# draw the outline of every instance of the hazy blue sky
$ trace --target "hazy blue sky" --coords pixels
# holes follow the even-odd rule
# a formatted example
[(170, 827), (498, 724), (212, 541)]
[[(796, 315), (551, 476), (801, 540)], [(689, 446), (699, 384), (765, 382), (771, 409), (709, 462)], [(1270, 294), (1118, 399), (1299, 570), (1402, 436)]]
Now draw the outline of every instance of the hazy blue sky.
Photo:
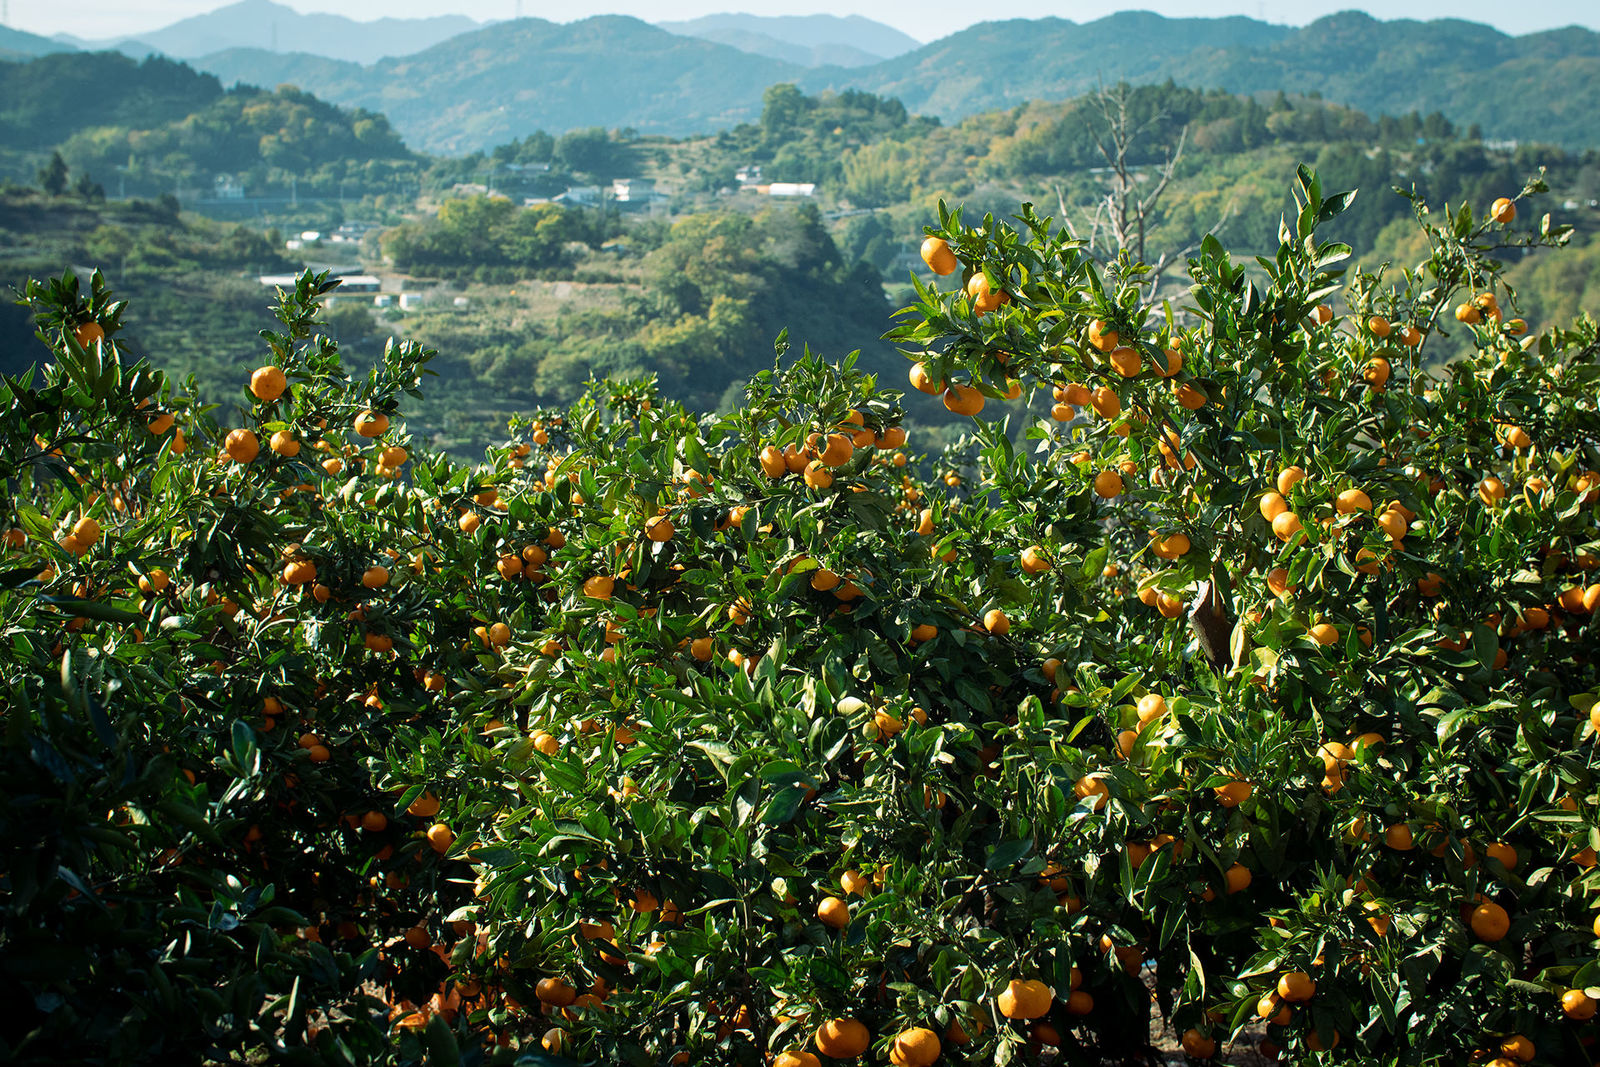
[[(1170, 16), (1213, 16), (1239, 14), (1298, 26), (1335, 11), (1359, 6), (1383, 18), (1429, 19), (1449, 16), (1488, 23), (1508, 33), (1523, 33), (1576, 23), (1600, 30), (1600, 4), (1593, 0), (1530, 0), (1516, 5), (1497, 0), (1399, 0), (1344, 2), (1337, 0), (1149, 0), (1143, 3), (1089, 0), (1069, 4), (1044, 0), (1014, 0), (1005, 10), (1010, 17), (1058, 16), (1082, 22), (1124, 9), (1153, 10)], [(921, 40), (932, 40), (984, 18), (985, 7), (962, 0), (773, 0), (740, 4), (739, 0), (567, 0), (559, 4), (544, 0), (521, 0), (523, 14), (565, 22), (599, 13), (631, 14), (651, 21), (688, 18), (726, 10), (748, 10), (763, 14), (854, 13), (888, 23)], [(9, 0), (10, 26), (37, 33), (69, 32), (88, 39), (136, 33), (222, 6), (222, 0), (77, 0), (71, 4), (40, 0)], [(411, 17), (452, 13), (485, 20), (513, 17), (518, 0), (290, 0), (288, 5), (302, 11), (320, 10), (365, 19), (389, 15)]]

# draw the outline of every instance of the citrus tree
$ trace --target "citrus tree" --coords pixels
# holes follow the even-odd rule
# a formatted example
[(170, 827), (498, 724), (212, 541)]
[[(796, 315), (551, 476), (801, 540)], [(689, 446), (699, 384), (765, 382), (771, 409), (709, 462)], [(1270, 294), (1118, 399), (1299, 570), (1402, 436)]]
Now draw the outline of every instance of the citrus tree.
[[(395, 344), (368, 374), (351, 375), (318, 324), (326, 276), (300, 278), (233, 413), (198, 408), (186, 388), (118, 352), (120, 306), (97, 279), (31, 283), (26, 294), (53, 362), (5, 385), (0, 490), (9, 519), (0, 594), (5, 639), (3, 940), (11, 1002), (0, 1045), (12, 1060), (721, 1064), (1130, 1062), (1151, 1056), (1153, 1017), (1194, 1060), (1225, 1059), (1245, 1041), (1292, 1063), (1588, 1062), (1597, 1001), (1594, 758), (1600, 495), (1599, 342), (1593, 322), (1527, 337), (1495, 256), (1565, 235), (1514, 223), (1538, 182), (1489, 211), (1417, 209), (1434, 254), (1417, 271), (1341, 274), (1346, 249), (1316, 236), (1348, 202), (1302, 170), (1276, 256), (1241, 264), (1207, 240), (1184, 308), (1146, 305), (1139, 264), (1099, 265), (1025, 206), (1013, 225), (941, 211), (923, 255), (954, 287), (921, 287), (890, 335), (914, 359), (910, 382), (973, 421), (968, 439), (936, 460), (910, 453), (898, 396), (844, 361), (784, 353), (731, 414), (700, 416), (663, 401), (648, 382), (596, 383), (570, 410), (531, 412), (480, 465), (462, 466), (407, 436), (400, 405), (419, 391), (431, 352)], [(1040, 388), (1054, 393), (1051, 419), (983, 416)], [(1427, 347), (1447, 326), (1471, 338), (1471, 357), (1437, 368)]]

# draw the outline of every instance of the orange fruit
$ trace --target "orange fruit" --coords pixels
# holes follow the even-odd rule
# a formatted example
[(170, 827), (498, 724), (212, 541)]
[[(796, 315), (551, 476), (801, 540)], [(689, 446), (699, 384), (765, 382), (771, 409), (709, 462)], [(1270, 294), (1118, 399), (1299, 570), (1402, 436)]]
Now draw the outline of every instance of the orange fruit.
[(816, 1055), (810, 1052), (801, 1050), (789, 1050), (778, 1054), (772, 1062), (772, 1067), (821, 1067), (821, 1062)]
[(923, 260), (936, 275), (944, 276), (953, 273), (959, 265), (957, 258), (944, 239), (930, 236), (925, 239), (920, 249)]
[(390, 574), (387, 568), (375, 565), (366, 569), (363, 573), (361, 583), (366, 589), (377, 589), (387, 585), (390, 579)]
[(1117, 331), (1111, 328), (1103, 320), (1095, 319), (1090, 322), (1087, 333), (1092, 346), (1103, 352), (1107, 352), (1118, 347), (1119, 339)]
[(1217, 1051), (1217, 1042), (1197, 1029), (1192, 1028), (1185, 1031), (1180, 1041), (1181, 1046), (1187, 1054), (1199, 1059), (1211, 1059)]
[(353, 429), (358, 435), (369, 438), (374, 438), (384, 433), (389, 428), (389, 419), (387, 415), (369, 410), (365, 410), (356, 417), (353, 423)]
[(946, 408), (957, 415), (976, 416), (983, 409), (985, 402), (984, 395), (975, 388), (968, 385), (953, 384), (944, 392), (943, 401)]
[(1415, 847), (1413, 834), (1409, 826), (1403, 822), (1388, 827), (1384, 834), (1384, 840), (1387, 847), (1397, 851), (1409, 851)]
[(783, 477), (788, 470), (782, 451), (775, 446), (769, 445), (762, 449), (759, 459), (760, 465), (763, 471), (769, 478), (776, 479)]
[(1262, 517), (1271, 523), (1280, 515), (1288, 511), (1288, 505), (1283, 494), (1274, 491), (1264, 494), (1260, 499), (1258, 507)]
[(583, 588), (584, 595), (592, 599), (606, 600), (612, 597), (615, 584), (614, 579), (606, 575), (595, 575), (584, 581)]
[(837, 897), (829, 896), (824, 898), (817, 906), (817, 917), (826, 925), (834, 929), (842, 929), (848, 925), (850, 917), (848, 904)]
[(1191, 383), (1178, 383), (1174, 381), (1173, 390), (1175, 398), (1181, 406), (1187, 410), (1198, 410), (1204, 407), (1208, 401), (1207, 395)]
[(1536, 1054), (1536, 1049), (1532, 1041), (1524, 1035), (1513, 1035), (1502, 1042), (1499, 1049), (1503, 1056), (1524, 1063), (1531, 1062)]
[(224, 447), (228, 456), (238, 463), (247, 464), (253, 461), (259, 453), (259, 441), (254, 432), (245, 428), (238, 428), (229, 432), (225, 439)]
[(1294, 587), (1289, 583), (1289, 570), (1279, 567), (1269, 572), (1266, 583), (1270, 592), (1279, 599), (1286, 599), (1294, 592)]
[(995, 636), (1003, 636), (1009, 632), (1010, 626), (1010, 620), (1001, 609), (995, 608), (986, 612), (983, 618), (985, 629)]
[(1240, 892), (1247, 888), (1253, 880), (1252, 872), (1241, 864), (1235, 863), (1225, 873), (1226, 892), (1232, 894)]
[(1124, 377), (1133, 377), (1141, 372), (1143, 365), (1142, 357), (1136, 349), (1125, 346), (1120, 346), (1111, 350), (1108, 357), (1112, 367), (1118, 374)]
[(1220, 804), (1226, 808), (1233, 808), (1239, 806), (1252, 795), (1253, 789), (1250, 783), (1243, 781), (1234, 781), (1214, 788), (1214, 792), (1218, 798)]
[(1496, 860), (1502, 864), (1508, 871), (1515, 871), (1518, 865), (1519, 857), (1515, 848), (1506, 842), (1494, 842), (1485, 849), (1486, 858)]
[(1292, 1003), (1302, 1003), (1311, 999), (1316, 989), (1316, 984), (1309, 974), (1299, 971), (1290, 971), (1280, 976), (1277, 985), (1277, 994), (1282, 1000)]
[(1389, 321), (1381, 316), (1373, 315), (1367, 321), (1368, 330), (1375, 336), (1379, 338), (1387, 338), (1393, 329)]
[(287, 380), (283, 371), (275, 366), (264, 366), (254, 371), (250, 378), (249, 391), (260, 400), (270, 402), (281, 396), (287, 387)]
[(560, 1007), (570, 1006), (577, 999), (577, 990), (560, 977), (548, 977), (539, 980), (535, 987), (536, 996), (542, 1003)]
[(1034, 979), (1012, 979), (996, 998), (996, 1005), (1001, 1014), (1008, 1019), (1039, 1019), (1048, 1013), (1054, 999), (1054, 992), (1044, 982)]
[(675, 527), (665, 515), (657, 515), (647, 520), (644, 527), (646, 536), (651, 542), (660, 543), (671, 540), (675, 533)]
[(936, 383), (931, 375), (927, 363), (919, 362), (912, 365), (909, 373), (910, 383), (920, 391), (932, 395), (943, 391), (943, 383)]
[(1514, 202), (1508, 198), (1501, 197), (1494, 200), (1490, 208), (1490, 216), (1494, 221), (1503, 225), (1511, 223), (1515, 219), (1517, 210)]
[(1493, 901), (1483, 901), (1472, 911), (1470, 925), (1474, 933), (1481, 941), (1494, 942), (1503, 939), (1509, 931), (1510, 919), (1506, 910)]
[(80, 347), (88, 348), (105, 337), (105, 332), (98, 322), (91, 321), (80, 324), (74, 331), (74, 338)]
[(1094, 477), (1093, 487), (1096, 494), (1104, 499), (1111, 499), (1121, 494), (1124, 488), (1121, 476), (1113, 470), (1103, 470)]
[(1293, 511), (1285, 511), (1276, 516), (1272, 521), (1272, 528), (1275, 535), (1282, 541), (1286, 542), (1302, 531), (1302, 525), (1298, 516)]
[(425, 837), (434, 851), (441, 854), (448, 850), (456, 837), (448, 825), (441, 823), (435, 823), (426, 830)]
[(931, 1030), (924, 1027), (913, 1027), (896, 1035), (890, 1050), (890, 1062), (897, 1067), (931, 1067), (940, 1056), (941, 1048), (938, 1036)]
[(1336, 508), (1339, 514), (1351, 514), (1357, 512), (1370, 512), (1373, 507), (1370, 497), (1364, 491), (1352, 488), (1340, 492), (1336, 499)]
[(845, 1018), (836, 1018), (823, 1022), (815, 1033), (815, 1043), (819, 1052), (826, 1056), (836, 1059), (848, 1060), (862, 1055), (868, 1048), (871, 1038), (867, 1028), (857, 1020)]
[(981, 314), (991, 311), (1010, 302), (1010, 295), (1003, 290), (993, 290), (985, 272), (980, 270), (970, 278), (966, 288), (967, 295), (972, 299), (974, 310)]
[(309, 560), (300, 559), (291, 561), (285, 565), (282, 571), (283, 582), (288, 585), (302, 585), (315, 580), (316, 574), (315, 564)]
[(1588, 997), (1582, 989), (1569, 989), (1561, 996), (1561, 1004), (1563, 1012), (1567, 1018), (1579, 1021), (1591, 1019), (1595, 1016), (1598, 1002)]

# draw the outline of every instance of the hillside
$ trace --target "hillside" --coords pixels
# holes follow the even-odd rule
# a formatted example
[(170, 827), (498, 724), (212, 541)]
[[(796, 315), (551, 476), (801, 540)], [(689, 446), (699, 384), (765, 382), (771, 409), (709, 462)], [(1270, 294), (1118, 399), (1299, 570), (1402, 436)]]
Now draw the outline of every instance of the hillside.
[(557, 131), (595, 126), (630, 127), (646, 133), (683, 133), (732, 125), (757, 115), (762, 91), (775, 81), (795, 80), (805, 68), (776, 62), (716, 43), (676, 35), (631, 17), (599, 16), (564, 25), (533, 18), (507, 22), (456, 37), (412, 56), (387, 59), (366, 67), (241, 50), (201, 59), (196, 63), (225, 80), (272, 85), (289, 79), (325, 99), (384, 112), (413, 147), (434, 152), (461, 153), (489, 147), (540, 128)]
[(362, 22), (334, 14), (302, 13), (271, 0), (244, 0), (153, 30), (140, 33), (136, 38), (117, 38), (94, 41), (71, 39), (75, 44), (88, 49), (124, 48), (131, 45), (180, 58), (193, 58), (233, 48), (256, 48), (303, 53), (370, 64), (385, 56), (409, 55), (462, 33), (478, 29), (480, 24), (469, 17), (453, 15), (411, 19), (388, 17)]
[(21, 63), (0, 63), (0, 145), (13, 150), (52, 148), (78, 131), (89, 127), (126, 125), (146, 129), (182, 119), (224, 95), (219, 79), (177, 62), (157, 57), (139, 61), (117, 53), (56, 53)]
[(1456, 20), (1384, 22), (1354, 11), (1328, 16), (1298, 30), (1244, 18), (1170, 19), (1146, 12), (1125, 12), (1080, 26), (1060, 18), (983, 23), (876, 66), (848, 72), (814, 72), (801, 82), (812, 89), (854, 87), (901, 98), (912, 111), (953, 119), (1034, 99), (1066, 99), (1107, 81), (1162, 82), (1241, 93), (1317, 90), (1327, 99), (1375, 113), (1399, 114), (1440, 110), (1460, 125), (1479, 124), (1490, 138), (1546, 141), (1580, 148), (1600, 141), (1600, 34), (1576, 26), (1514, 38), (1484, 25)]
[(61, 145), (62, 155), (74, 169), (105, 176), (120, 169), (129, 194), (154, 195), (176, 189), (206, 188), (217, 174), (229, 174), (254, 196), (289, 186), (292, 177), (304, 193), (333, 193), (344, 181), (371, 194), (415, 187), (421, 162), (409, 151), (381, 114), (341, 108), (287, 85), (274, 91), (238, 86), (179, 120), (150, 125), (107, 125), (81, 131)]
[(803, 78), (801, 84), (813, 90), (856, 88), (901, 99), (912, 112), (938, 116), (946, 120), (1035, 100), (1058, 100), (1078, 96), (1104, 83), (1125, 80), (1136, 83), (1166, 80), (1168, 63), (1195, 51), (1214, 52), (1265, 46), (1293, 31), (1242, 17), (1207, 19), (1170, 19), (1147, 12), (1124, 12), (1081, 25), (1062, 18), (1018, 19), (981, 23), (873, 67), (848, 72), (820, 71)]
[[(1460, 126), (1478, 124), (1488, 138), (1551, 142), (1574, 148), (1600, 143), (1600, 34), (1576, 27), (1513, 38), (1488, 27), (1454, 20), (1384, 22), (1348, 12), (1296, 29), (1244, 18), (1178, 19), (1131, 11), (1083, 24), (1056, 18), (982, 23), (905, 54), (866, 66), (809, 68), (815, 58), (803, 37), (779, 38), (779, 19), (701, 26), (747, 48), (761, 44), (738, 34), (758, 33), (780, 44), (763, 46), (768, 53), (790, 49), (791, 63), (614, 15), (561, 25), (529, 18), (461, 34), (416, 54), (362, 65), (301, 53), (274, 53), (261, 48), (227, 50), (195, 61), (227, 83), (293, 84), (344, 105), (384, 111), (412, 146), (434, 152), (468, 153), (541, 129), (554, 133), (597, 125), (679, 136), (729, 127), (755, 116), (766, 87), (790, 80), (813, 92), (854, 88), (901, 99), (910, 111), (951, 120), (1032, 100), (1063, 100), (1117, 80), (1244, 92), (1317, 92), (1331, 101), (1386, 115), (1439, 110)], [(850, 46), (863, 52), (875, 38), (865, 36)]]
[(5, 26), (0, 26), (0, 58), (10, 58), (42, 55), (72, 50), (72, 46), (55, 40), (21, 31)]
[(702, 38), (760, 55), (809, 67), (832, 65), (842, 67), (868, 66), (919, 48), (921, 43), (892, 27), (858, 15), (761, 16), (746, 14), (719, 14), (683, 21), (656, 23), (662, 28), (677, 34)]

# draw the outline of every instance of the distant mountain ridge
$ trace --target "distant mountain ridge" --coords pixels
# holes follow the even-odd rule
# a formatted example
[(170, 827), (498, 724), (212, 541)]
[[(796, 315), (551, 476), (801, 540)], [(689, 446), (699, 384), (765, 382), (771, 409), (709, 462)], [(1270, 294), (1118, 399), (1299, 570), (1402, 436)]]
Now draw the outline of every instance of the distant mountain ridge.
[(0, 57), (29, 57), (73, 50), (70, 46), (64, 49), (61, 43), (53, 39), (29, 33), (0, 25)]
[(825, 66), (856, 67), (869, 65), (917, 49), (922, 43), (894, 28), (859, 15), (763, 16), (731, 13), (712, 15), (690, 20), (657, 22), (659, 27), (675, 34), (698, 37), (757, 54), (810, 67)]
[(363, 22), (337, 15), (300, 12), (271, 0), (242, 0), (158, 29), (126, 37), (89, 41), (67, 36), (60, 38), (79, 48), (97, 50), (114, 49), (140, 55), (153, 51), (187, 60), (232, 48), (252, 47), (285, 52), (302, 52), (362, 63), (372, 63), (384, 57), (413, 54), (460, 34), (482, 28), (478, 21), (459, 14), (416, 19), (387, 17)]
[(676, 35), (629, 16), (598, 16), (565, 25), (531, 18), (505, 22), (457, 36), (412, 56), (386, 58), (368, 66), (300, 54), (278, 54), (255, 49), (237, 49), (198, 59), (196, 65), (217, 75), (225, 83), (245, 82), (266, 86), (290, 82), (324, 99), (385, 113), (411, 146), (434, 152), (463, 153), (500, 144), (538, 129), (557, 131), (596, 126), (631, 127), (642, 132), (681, 134), (725, 127), (759, 117), (762, 91), (771, 83), (796, 81), (806, 69), (696, 38)]
[[(1142, 85), (1163, 82), (1242, 93), (1311, 93), (1376, 115), (1439, 111), (1461, 126), (1477, 124), (1490, 139), (1552, 142), (1571, 148), (1600, 147), (1600, 34), (1576, 26), (1517, 37), (1461, 20), (1383, 22), (1353, 11), (1327, 17), (1298, 29), (1245, 18), (1171, 19), (1146, 12), (1126, 12), (1083, 24), (1057, 18), (986, 22), (884, 60), (853, 66), (869, 48), (901, 47), (909, 38), (872, 21), (828, 17), (781, 19), (731, 15), (659, 26), (624, 16), (599, 16), (561, 25), (536, 18), (499, 23), (455, 35), (412, 54), (362, 62), (254, 47), (225, 49), (192, 60), (227, 84), (294, 84), (334, 103), (383, 111), (414, 148), (451, 154), (483, 149), (540, 129), (555, 133), (588, 126), (625, 127), (673, 136), (709, 132), (759, 117), (763, 92), (774, 83), (794, 82), (807, 91), (860, 89), (900, 99), (910, 111), (951, 120), (1036, 99), (1066, 99), (1119, 79)], [(266, 0), (247, 0), (224, 10), (288, 11)], [(840, 26), (859, 32), (852, 44), (838, 43)], [(836, 56), (831, 66), (815, 65), (829, 47)], [(35, 49), (43, 39), (19, 35), (19, 42)]]
[[(1577, 27), (1513, 37), (1484, 25), (1457, 20), (1384, 22), (1354, 11), (1327, 16), (1301, 28), (1271, 25), (1247, 18), (1169, 19), (1147, 12), (1123, 12), (1081, 26), (1059, 18), (982, 23), (874, 67), (848, 72), (818, 70), (801, 81), (808, 90), (851, 87), (899, 97), (911, 111), (951, 119), (1032, 99), (1066, 99), (1120, 78), (1135, 83), (1173, 82), (1195, 88), (1221, 88), (1238, 93), (1319, 91), (1325, 98), (1372, 113), (1442, 112), (1460, 125), (1479, 124), (1491, 138), (1551, 141), (1572, 147), (1600, 146), (1600, 33)], [(1530, 124), (1527, 106), (1506, 107), (1506, 101), (1539, 100), (1541, 113)]]

